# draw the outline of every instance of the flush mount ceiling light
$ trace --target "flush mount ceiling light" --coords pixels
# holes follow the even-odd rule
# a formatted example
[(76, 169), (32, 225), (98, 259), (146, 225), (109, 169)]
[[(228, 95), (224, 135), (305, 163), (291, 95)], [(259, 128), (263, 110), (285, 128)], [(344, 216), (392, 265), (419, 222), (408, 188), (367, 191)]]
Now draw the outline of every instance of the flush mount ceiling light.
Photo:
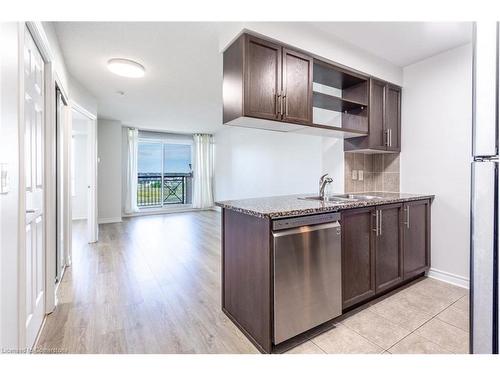
[(107, 65), (109, 70), (115, 74), (125, 77), (135, 78), (139, 78), (145, 76), (145, 68), (140, 64), (132, 60), (120, 58), (113, 58), (108, 61)]

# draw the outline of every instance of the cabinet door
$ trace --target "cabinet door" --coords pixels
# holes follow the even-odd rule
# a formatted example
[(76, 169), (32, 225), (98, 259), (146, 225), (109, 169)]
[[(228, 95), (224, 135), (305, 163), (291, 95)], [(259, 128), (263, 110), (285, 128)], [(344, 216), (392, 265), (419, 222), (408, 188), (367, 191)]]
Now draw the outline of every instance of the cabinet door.
[(278, 94), (281, 89), (281, 54), (282, 49), (279, 45), (250, 36), (248, 35), (246, 45), (245, 93), (244, 104), (244, 111), (246, 116), (267, 119), (279, 119), (279, 111)]
[(394, 151), (400, 151), (400, 141), (401, 119), (400, 105), (401, 99), (401, 91), (399, 87), (387, 85), (386, 89), (385, 108), (385, 129), (387, 140), (387, 150)]
[(375, 149), (386, 150), (386, 139), (384, 130), (384, 121), (385, 115), (384, 110), (386, 97), (385, 99), (386, 86), (385, 82), (375, 80), (371, 78), (370, 83), (369, 117), (369, 148)]
[(372, 297), (375, 293), (374, 250), (374, 237), (375, 209), (371, 207), (367, 208), (347, 210), (342, 213), (342, 297), (344, 309)]
[(309, 56), (284, 48), (283, 51), (283, 105), (283, 121), (298, 123), (312, 123), (312, 87), (313, 59)]
[(403, 253), (403, 262), (404, 278), (407, 279), (417, 275), (427, 270), (430, 264), (430, 204), (427, 199), (422, 201), (418, 201), (406, 203), (404, 207), (403, 238), (404, 238)]
[(378, 233), (376, 233), (375, 266), (376, 288), (377, 293), (396, 285), (403, 280), (402, 247), (402, 232), (403, 208), (402, 204), (396, 204), (392, 205), (387, 205), (378, 207)]

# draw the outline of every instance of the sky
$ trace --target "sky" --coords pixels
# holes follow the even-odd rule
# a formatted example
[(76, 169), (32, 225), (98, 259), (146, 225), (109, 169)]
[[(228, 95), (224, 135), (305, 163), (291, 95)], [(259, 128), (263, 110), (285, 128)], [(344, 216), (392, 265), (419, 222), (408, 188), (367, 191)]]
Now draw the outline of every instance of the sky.
[(163, 145), (158, 143), (144, 143), (140, 142), (138, 149), (138, 173), (161, 173), (161, 166), (162, 150), (164, 146), (164, 157), (165, 173), (187, 173), (191, 172), (189, 165), (191, 162), (191, 145), (175, 144), (167, 144)]

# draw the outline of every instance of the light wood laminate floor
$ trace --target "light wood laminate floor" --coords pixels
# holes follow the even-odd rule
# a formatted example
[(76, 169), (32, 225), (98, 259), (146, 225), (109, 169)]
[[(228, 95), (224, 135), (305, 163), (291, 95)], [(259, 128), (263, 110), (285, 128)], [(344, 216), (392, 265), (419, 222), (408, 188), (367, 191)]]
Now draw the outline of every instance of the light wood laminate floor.
[[(73, 264), (66, 272), (57, 293), (58, 304), (54, 312), (48, 316), (37, 345), (39, 351), (73, 353), (257, 353), (256, 349), (221, 311), (220, 294), (220, 213), (213, 211), (204, 211), (138, 217), (126, 219), (121, 223), (100, 225), (99, 242), (91, 245), (85, 243), (83, 224), (74, 224)], [(430, 279), (425, 279), (391, 296), (350, 314), (333, 329), (294, 349), (290, 353), (423, 353), (467, 352), (467, 322), (468, 318), (466, 290)]]

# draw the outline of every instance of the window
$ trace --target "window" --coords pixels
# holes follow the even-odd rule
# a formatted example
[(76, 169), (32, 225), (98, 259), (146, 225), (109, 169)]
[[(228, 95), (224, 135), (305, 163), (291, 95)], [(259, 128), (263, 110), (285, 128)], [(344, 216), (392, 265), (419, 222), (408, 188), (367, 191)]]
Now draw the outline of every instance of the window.
[(137, 201), (139, 208), (154, 207), (161, 207), (173, 205), (183, 205), (191, 203), (192, 189), (192, 142), (191, 137), (149, 132), (140, 132), (138, 148), (138, 176)]

